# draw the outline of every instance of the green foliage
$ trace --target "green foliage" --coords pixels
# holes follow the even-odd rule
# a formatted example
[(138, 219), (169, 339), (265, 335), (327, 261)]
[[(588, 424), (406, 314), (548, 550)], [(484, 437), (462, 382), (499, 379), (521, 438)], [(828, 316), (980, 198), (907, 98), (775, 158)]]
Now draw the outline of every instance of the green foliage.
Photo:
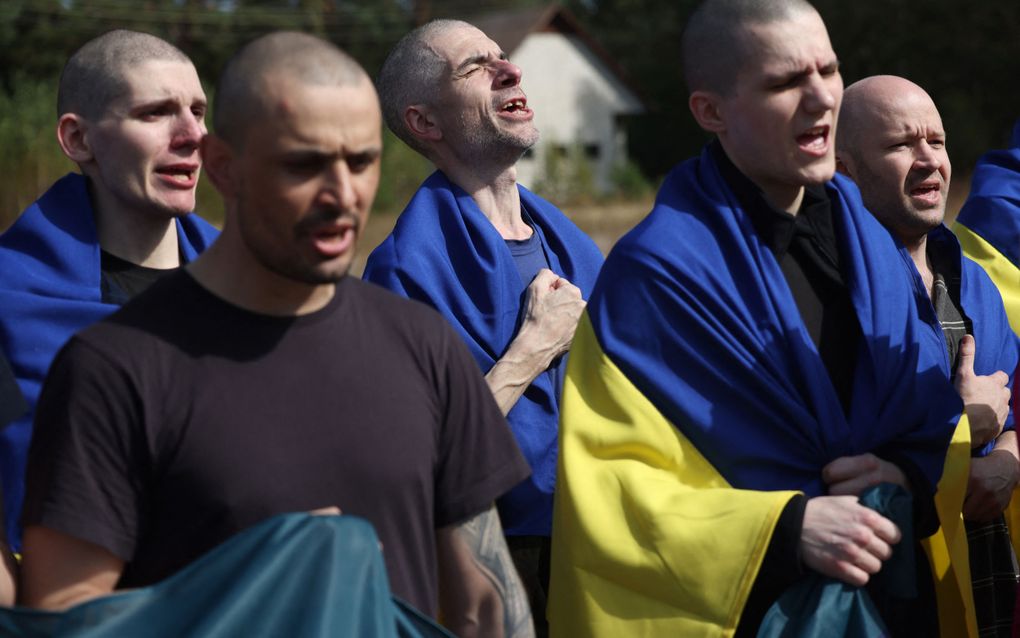
[(614, 166), (611, 175), (614, 194), (617, 198), (625, 200), (636, 200), (645, 199), (653, 193), (653, 187), (640, 168), (635, 162), (628, 160)]
[(422, 182), (434, 169), (431, 163), (401, 141), (387, 129), (384, 129), (384, 149), (382, 160), (380, 185), (374, 208), (377, 213), (386, 214), (397, 214), (403, 209)]
[(538, 177), (534, 188), (535, 192), (558, 205), (587, 202), (595, 198), (597, 194), (595, 183), (595, 170), (591, 161), (585, 156), (583, 148), (579, 143), (566, 148), (551, 144), (546, 146), (544, 155), (542, 175)]

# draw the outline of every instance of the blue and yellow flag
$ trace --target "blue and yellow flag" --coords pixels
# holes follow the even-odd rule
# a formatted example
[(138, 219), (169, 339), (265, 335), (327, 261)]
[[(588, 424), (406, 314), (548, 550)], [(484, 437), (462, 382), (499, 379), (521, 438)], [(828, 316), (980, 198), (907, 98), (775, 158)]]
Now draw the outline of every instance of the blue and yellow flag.
[(780, 513), (794, 493), (825, 494), (820, 468), (838, 457), (887, 450), (917, 466), (933, 494), (962, 405), (949, 382), (949, 363), (942, 332), (909, 256), (862, 206), (856, 187), (839, 175), (827, 185), (845, 278), (862, 331), (850, 413), (846, 416), (823, 363), (805, 327), (781, 269), (706, 152), (676, 168), (666, 179), (651, 214), (615, 246), (603, 269), (572, 347), (562, 407), (560, 480), (556, 501), (550, 623), (556, 636), (680, 635), (727, 636), (734, 632)]

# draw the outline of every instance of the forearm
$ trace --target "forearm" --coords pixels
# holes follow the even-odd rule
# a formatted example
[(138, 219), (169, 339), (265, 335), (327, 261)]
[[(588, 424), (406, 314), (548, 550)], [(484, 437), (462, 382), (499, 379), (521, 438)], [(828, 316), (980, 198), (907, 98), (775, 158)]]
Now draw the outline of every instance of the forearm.
[(437, 551), (439, 562), (441, 615), (448, 628), (462, 638), (477, 637), (534, 637), (534, 629), (526, 595), (506, 546), (495, 510), (491, 509), (462, 524), (437, 531)]
[(1015, 430), (1004, 430), (997, 438), (992, 452), (997, 452), (1001, 451), (1009, 454), (1020, 463), (1020, 450), (1018, 450), (1017, 435)]
[(508, 414), (532, 382), (549, 367), (554, 356), (552, 351), (543, 349), (536, 344), (530, 333), (522, 329), (505, 353), (485, 375), (485, 379), (498, 405), (504, 416)]

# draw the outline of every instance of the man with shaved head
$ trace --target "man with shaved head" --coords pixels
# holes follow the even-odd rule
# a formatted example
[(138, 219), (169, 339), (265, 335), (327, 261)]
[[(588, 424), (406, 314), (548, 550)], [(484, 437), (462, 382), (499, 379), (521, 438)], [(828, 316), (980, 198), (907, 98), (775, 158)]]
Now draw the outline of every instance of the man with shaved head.
[(944, 127), (935, 103), (921, 87), (901, 77), (875, 75), (847, 87), (840, 116), (837, 152), (839, 170), (857, 182), (864, 204), (906, 249), (910, 255), (942, 329), (955, 385), (965, 404), (974, 449), (962, 511), (966, 524), (977, 624), (982, 635), (1010, 635), (1016, 592), (1017, 573), (1009, 536), (1002, 514), (1020, 477), (1016, 434), (1009, 406), (1011, 374), (1017, 364), (1017, 345), (997, 290), (982, 268), (962, 255), (959, 243), (943, 223), (951, 173)]
[(59, 355), (41, 398), (30, 458), (25, 517), (24, 601), (33, 607), (60, 607), (119, 588), (147, 585), (169, 576), (233, 534), (277, 513), (334, 507), (370, 520), (381, 539), (392, 591), (428, 615), (438, 614), (461, 635), (529, 635), (530, 617), (491, 503), (529, 474), (505, 422), (465, 347), (436, 312), (346, 276), (378, 186), (381, 145), (381, 116), (373, 84), (355, 61), (331, 44), (303, 33), (281, 32), (254, 40), (230, 61), (218, 86), (213, 133), (203, 139), (202, 152), (208, 174), (224, 200), (226, 216), (221, 238), (194, 264), (149, 289), (108, 319), (78, 334)]
[(453, 324), (472, 352), (532, 468), (532, 477), (499, 501), (499, 511), (516, 564), (525, 583), (542, 634), (547, 594), (553, 495), (556, 477), (559, 407), (567, 349), (603, 258), (594, 243), (556, 208), (517, 183), (516, 164), (524, 152), (537, 142), (539, 134), (533, 123), (533, 113), (521, 85), (522, 72), (486, 34), (466, 22), (437, 19), (407, 34), (393, 49), (381, 70), (378, 82), (386, 124), (402, 140), (434, 163), (438, 170), (423, 183), (398, 220), (393, 232), (369, 257), (364, 278), (436, 308)]
[(701, 127), (716, 136), (700, 155), (676, 167), (661, 187), (654, 210), (609, 254), (574, 339), (562, 405), (559, 494), (556, 502), (550, 620), (553, 635), (757, 635), (781, 635), (783, 622), (849, 623), (804, 590), (824, 576), (857, 588), (865, 586), (880, 617), (869, 619), (889, 636), (937, 636), (931, 580), (922, 555), (918, 578), (900, 563), (922, 594), (911, 600), (905, 588), (892, 592), (872, 580), (894, 553), (909, 552), (938, 526), (932, 499), (960, 407), (950, 384), (944, 347), (928, 338), (935, 322), (921, 320), (909, 257), (864, 208), (852, 183), (835, 173), (834, 143), (843, 87), (837, 58), (820, 15), (803, 0), (707, 0), (698, 5), (685, 26), (682, 44), (690, 110)]
[(196, 257), (215, 238), (216, 230), (192, 213), (200, 169), (199, 142), (205, 131), (206, 98), (194, 66), (183, 52), (157, 37), (139, 32), (115, 29), (88, 42), (70, 57), (61, 75), (57, 98), (57, 140), (63, 152), (81, 171), (64, 176), (24, 212), (0, 238), (0, 348), (6, 352), (30, 409), (0, 433), (0, 473), (8, 534), (15, 550), (20, 547), (19, 515), (23, 497), (25, 464), (35, 405), (43, 380), (56, 352), (75, 331), (103, 317), (156, 280)]

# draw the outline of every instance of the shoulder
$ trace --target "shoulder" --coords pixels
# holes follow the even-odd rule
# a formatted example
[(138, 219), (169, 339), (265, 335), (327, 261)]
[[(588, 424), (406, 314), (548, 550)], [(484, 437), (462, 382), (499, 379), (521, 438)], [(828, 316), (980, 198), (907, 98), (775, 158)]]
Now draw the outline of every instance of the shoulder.
[(363, 311), (371, 313), (373, 317), (390, 329), (412, 334), (431, 333), (437, 330), (444, 331), (450, 328), (448, 323), (436, 310), (422, 302), (401, 296), (371, 281), (365, 281), (352, 277), (347, 277), (345, 294), (353, 295)]

